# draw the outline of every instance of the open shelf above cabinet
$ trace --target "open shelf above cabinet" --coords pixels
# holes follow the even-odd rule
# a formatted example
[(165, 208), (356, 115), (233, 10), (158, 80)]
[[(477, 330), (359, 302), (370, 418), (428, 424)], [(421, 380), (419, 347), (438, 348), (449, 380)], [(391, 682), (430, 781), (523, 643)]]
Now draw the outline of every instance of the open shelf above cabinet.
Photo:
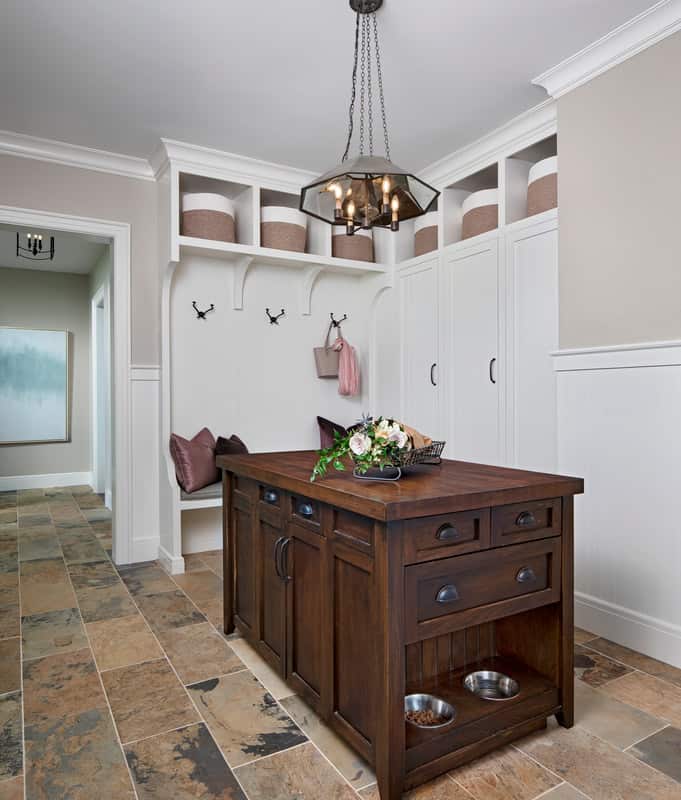
[[(461, 241), (463, 237), (463, 217), (465, 212), (464, 205), (467, 199), (474, 193), (491, 190), (498, 190), (500, 184), (499, 175), (499, 162), (494, 162), (488, 166), (447, 186), (443, 192), (443, 225), (444, 231), (443, 242), (445, 246)], [(497, 227), (500, 221), (497, 216)]]
[(531, 215), (528, 209), (528, 182), (531, 169), (540, 162), (557, 156), (557, 136), (553, 135), (511, 155), (505, 159), (505, 224), (511, 224), (526, 218)]

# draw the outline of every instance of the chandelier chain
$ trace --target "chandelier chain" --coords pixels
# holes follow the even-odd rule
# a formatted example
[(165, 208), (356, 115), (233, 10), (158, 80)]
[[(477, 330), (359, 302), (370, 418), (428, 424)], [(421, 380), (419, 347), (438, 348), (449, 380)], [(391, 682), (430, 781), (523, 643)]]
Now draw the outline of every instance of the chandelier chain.
[(358, 11), (356, 15), (355, 35), (354, 56), (351, 97), (349, 108), (348, 133), (345, 150), (341, 161), (346, 161), (348, 157), (352, 139), (354, 127), (354, 117), (356, 94), (356, 84), (358, 61), (359, 26), (360, 20), (360, 12)]
[(384, 94), (381, 64), (380, 51), (376, 13), (374, 12), (372, 16), (375, 51), (377, 71), (377, 79), (379, 90), (379, 96), (381, 111), (384, 139), (385, 153), (386, 157), (390, 162), (390, 148)]
[(359, 151), (360, 157), (364, 155), (365, 114), (366, 92), (366, 18), (363, 14), (362, 21), (361, 42), (360, 65), (360, 112), (359, 127)]
[(373, 156), (373, 103), (372, 80), (372, 64), (371, 41), (370, 21), (368, 15), (366, 15), (366, 23), (367, 35), (366, 39), (367, 45), (367, 100), (368, 122), (369, 146), (369, 155)]

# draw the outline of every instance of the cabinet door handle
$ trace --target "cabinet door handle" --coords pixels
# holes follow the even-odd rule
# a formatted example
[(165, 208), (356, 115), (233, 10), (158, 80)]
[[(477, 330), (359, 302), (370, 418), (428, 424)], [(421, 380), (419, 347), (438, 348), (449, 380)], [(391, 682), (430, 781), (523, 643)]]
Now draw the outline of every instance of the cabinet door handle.
[(263, 498), (268, 504), (273, 504), (277, 502), (279, 497), (278, 492), (273, 489), (266, 489), (263, 494)]
[(298, 504), (297, 513), (302, 516), (308, 517), (312, 517), (314, 513), (314, 509), (311, 503), (306, 502), (302, 502)]
[(285, 540), (284, 536), (278, 538), (275, 542), (273, 550), (273, 554), (275, 570), (276, 573), (279, 578), (283, 579), (283, 575), (280, 569), (279, 561), (280, 559), (280, 550), (281, 546)]
[(437, 365), (436, 361), (431, 365), (430, 370), (430, 381), (432, 385), (433, 386), (437, 386), (437, 384), (434, 377), (434, 371)]
[(518, 572), (516, 576), (516, 581), (519, 583), (526, 583), (535, 581), (536, 577), (535, 573), (532, 568), (528, 567), (522, 567)]
[(440, 588), (436, 596), (436, 602), (443, 604), (453, 602), (459, 599), (459, 594), (455, 584), (449, 584)]
[(281, 577), (286, 583), (292, 579), (288, 574), (288, 552), (290, 544), (290, 537), (285, 537), (280, 548), (280, 561)]
[(451, 525), (447, 524), (441, 526), (438, 530), (436, 534), (436, 538), (440, 541), (453, 541), (459, 538), (460, 535), (458, 530)]
[(515, 524), (520, 527), (531, 527), (537, 524), (536, 518), (533, 513), (528, 511), (523, 511), (517, 518)]
[(497, 360), (494, 356), (489, 363), (489, 379), (491, 383), (496, 384), (496, 379), (494, 375), (494, 367)]

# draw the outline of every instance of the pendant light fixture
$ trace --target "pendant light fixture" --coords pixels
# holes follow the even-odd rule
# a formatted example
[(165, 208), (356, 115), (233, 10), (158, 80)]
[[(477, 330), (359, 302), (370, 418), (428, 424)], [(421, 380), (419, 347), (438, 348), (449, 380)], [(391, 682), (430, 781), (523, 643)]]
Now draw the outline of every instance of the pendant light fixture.
[(42, 234), (27, 234), (26, 242), (26, 246), (22, 246), (19, 231), (16, 234), (16, 256), (36, 261), (43, 260), (53, 260), (55, 252), (54, 236), (50, 236), (49, 250), (43, 249), (43, 238)]
[[(383, 0), (350, 0), (350, 5), (356, 14), (354, 59), (347, 142), (341, 162), (301, 190), (300, 210), (333, 225), (343, 225), (350, 236), (359, 228), (382, 227), (397, 231), (401, 222), (424, 214), (432, 209), (439, 192), (408, 171), (391, 162), (387, 121), (384, 96), (376, 11), (382, 6)], [(373, 92), (378, 89), (385, 156), (374, 155), (374, 121)], [(349, 158), (355, 125), (355, 109), (358, 97), (357, 84), (358, 68), (360, 73), (359, 96), (359, 154)]]

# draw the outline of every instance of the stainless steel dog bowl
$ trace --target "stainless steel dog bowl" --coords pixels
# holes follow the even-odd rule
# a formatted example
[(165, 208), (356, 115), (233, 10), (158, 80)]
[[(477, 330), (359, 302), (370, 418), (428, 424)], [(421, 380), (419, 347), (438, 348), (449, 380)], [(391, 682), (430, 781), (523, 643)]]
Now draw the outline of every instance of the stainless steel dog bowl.
[(516, 696), (519, 692), (519, 684), (510, 677), (495, 671), (488, 671), (484, 670), (473, 672), (467, 675), (464, 680), (464, 687), (469, 691), (482, 699), (489, 700), (501, 701), (509, 699)]
[(412, 711), (425, 711), (430, 710), (436, 715), (443, 718), (445, 721), (436, 725), (421, 725), (411, 720), (406, 720), (416, 727), (424, 729), (438, 729), (450, 724), (455, 719), (455, 710), (453, 706), (440, 698), (432, 695), (419, 693), (405, 696), (405, 713)]

